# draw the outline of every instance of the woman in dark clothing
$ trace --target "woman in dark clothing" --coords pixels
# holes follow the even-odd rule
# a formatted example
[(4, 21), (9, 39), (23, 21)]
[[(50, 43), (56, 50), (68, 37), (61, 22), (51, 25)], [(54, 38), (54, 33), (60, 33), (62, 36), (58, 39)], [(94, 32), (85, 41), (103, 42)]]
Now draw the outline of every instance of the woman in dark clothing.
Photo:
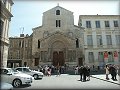
[(84, 65), (83, 70), (83, 82), (85, 82), (86, 81), (87, 69)]
[(114, 81), (118, 79), (116, 79), (117, 71), (115, 67), (116, 66), (111, 65), (113, 66), (110, 66), (110, 73), (112, 77), (112, 81), (113, 79)]
[(81, 82), (83, 78), (83, 76), (82, 78), (83, 74), (83, 67), (82, 65), (79, 69), (80, 79)]

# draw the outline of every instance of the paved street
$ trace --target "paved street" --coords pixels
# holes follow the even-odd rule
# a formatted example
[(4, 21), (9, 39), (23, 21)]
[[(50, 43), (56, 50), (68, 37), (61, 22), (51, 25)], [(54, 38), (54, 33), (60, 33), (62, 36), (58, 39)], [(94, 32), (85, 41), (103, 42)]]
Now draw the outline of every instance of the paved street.
[(32, 86), (27, 86), (19, 88), (21, 89), (119, 89), (120, 87), (120, 85), (113, 83), (102, 80), (96, 78), (92, 78), (92, 76), (90, 81), (83, 82), (79, 81), (79, 75), (73, 75), (63, 74), (60, 76), (53, 75), (49, 77), (47, 76), (43, 77), (43, 79), (41, 80), (34, 80), (32, 84), (30, 85)]

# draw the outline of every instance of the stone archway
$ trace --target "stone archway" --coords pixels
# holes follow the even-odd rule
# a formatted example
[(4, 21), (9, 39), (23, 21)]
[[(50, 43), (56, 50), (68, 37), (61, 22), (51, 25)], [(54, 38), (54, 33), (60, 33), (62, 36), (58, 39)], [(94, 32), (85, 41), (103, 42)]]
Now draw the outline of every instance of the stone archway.
[(52, 46), (53, 51), (52, 55), (52, 57), (53, 55), (52, 60), (53, 58), (52, 63), (55, 67), (56, 66), (59, 64), (61, 66), (63, 66), (65, 62), (65, 58), (64, 55), (65, 57), (64, 53), (65, 55), (64, 50), (65, 46), (64, 46), (63, 42), (59, 41), (57, 41), (53, 43)]
[(60, 66), (64, 66), (65, 60), (64, 59), (64, 55), (63, 51), (57, 51), (59, 52), (55, 51), (53, 53), (53, 65), (56, 66), (59, 64)]

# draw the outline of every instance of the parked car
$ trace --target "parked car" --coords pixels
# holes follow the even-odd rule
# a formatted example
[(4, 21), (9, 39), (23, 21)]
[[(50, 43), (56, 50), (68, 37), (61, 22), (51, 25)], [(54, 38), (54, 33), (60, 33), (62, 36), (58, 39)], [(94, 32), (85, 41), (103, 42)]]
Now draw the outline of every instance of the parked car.
[(0, 85), (0, 87), (1, 85), (0, 90), (13, 90), (13, 88), (12, 84), (7, 83), (3, 82), (1, 82)]
[(32, 70), (28, 67), (17, 67), (16, 70), (20, 71), (26, 74), (28, 74), (34, 77), (35, 81), (37, 79), (42, 79), (44, 75), (43, 73), (38, 71)]
[(31, 84), (32, 82), (32, 76), (19, 72), (17, 70), (10, 68), (0, 68), (1, 77), (1, 81), (4, 82), (9, 83), (13, 85), (13, 87), (19, 87), (24, 84)]

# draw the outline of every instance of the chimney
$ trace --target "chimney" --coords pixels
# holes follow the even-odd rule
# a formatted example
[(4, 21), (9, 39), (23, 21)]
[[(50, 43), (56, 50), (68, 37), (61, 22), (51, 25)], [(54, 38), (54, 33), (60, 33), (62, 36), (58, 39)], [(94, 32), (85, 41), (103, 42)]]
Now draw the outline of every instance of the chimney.
[(20, 34), (20, 37), (24, 37), (24, 34)]

